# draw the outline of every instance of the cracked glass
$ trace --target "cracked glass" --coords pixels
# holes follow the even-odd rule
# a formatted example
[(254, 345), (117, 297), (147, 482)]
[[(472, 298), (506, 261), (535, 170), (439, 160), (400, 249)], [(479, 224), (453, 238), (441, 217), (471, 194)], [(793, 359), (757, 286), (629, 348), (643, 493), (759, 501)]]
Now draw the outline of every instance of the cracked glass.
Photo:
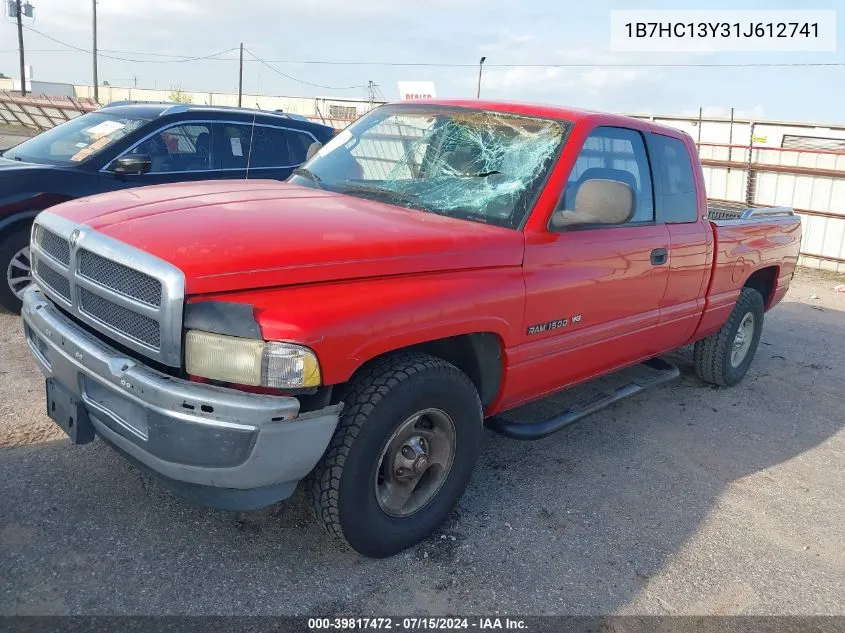
[(527, 214), (558, 155), (569, 127), (569, 122), (492, 111), (440, 106), (392, 105), (376, 109), (337, 135), (291, 178), (291, 182), (376, 200), (413, 210), (425, 211), (462, 219), (516, 228)]

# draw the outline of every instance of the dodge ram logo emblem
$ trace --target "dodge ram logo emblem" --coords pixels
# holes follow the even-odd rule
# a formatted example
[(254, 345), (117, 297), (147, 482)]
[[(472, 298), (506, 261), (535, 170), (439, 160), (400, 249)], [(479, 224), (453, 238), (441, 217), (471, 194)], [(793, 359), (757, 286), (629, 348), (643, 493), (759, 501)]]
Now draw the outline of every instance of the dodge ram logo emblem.
[(80, 235), (80, 231), (78, 230), (74, 230), (71, 234), (69, 240), (70, 245), (71, 247), (75, 247), (78, 241)]

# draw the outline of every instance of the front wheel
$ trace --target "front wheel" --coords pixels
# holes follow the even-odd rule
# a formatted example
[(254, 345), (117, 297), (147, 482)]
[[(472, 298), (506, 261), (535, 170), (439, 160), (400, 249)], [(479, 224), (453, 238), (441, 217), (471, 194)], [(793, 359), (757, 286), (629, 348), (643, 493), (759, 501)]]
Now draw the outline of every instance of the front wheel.
[(338, 427), (327, 451), (313, 472), (308, 490), (316, 516), (329, 533), (365, 556), (382, 557), (393, 555), (427, 537), (448, 515), (467, 485), (479, 453), (482, 431), (482, 411), (478, 393), (469, 378), (452, 364), (427, 354), (411, 353), (385, 358), (364, 369), (350, 383), (343, 398), (345, 404)]
[(23, 294), (32, 282), (29, 249), (30, 231), (28, 225), (14, 229), (0, 237), (0, 270), (6, 271), (5, 279), (0, 285), (0, 312), (6, 312), (16, 314), (20, 312)]
[(761, 336), (764, 314), (764, 303), (759, 291), (749, 288), (743, 288), (735, 306), (726, 323), (715, 333), (695, 343), (694, 350), (694, 362), (696, 372), (699, 378), (707, 382), (721, 386), (732, 386), (738, 383), (745, 375), (753, 359)]

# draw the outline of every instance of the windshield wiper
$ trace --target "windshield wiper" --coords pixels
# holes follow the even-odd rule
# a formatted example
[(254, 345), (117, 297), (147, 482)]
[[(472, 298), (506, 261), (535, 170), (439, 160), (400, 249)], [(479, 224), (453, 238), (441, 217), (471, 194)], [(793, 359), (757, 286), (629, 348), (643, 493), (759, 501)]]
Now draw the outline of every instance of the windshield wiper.
[(322, 179), (309, 169), (305, 167), (299, 167), (294, 169), (292, 173), (294, 175), (298, 175), (306, 178), (310, 180), (316, 184), (318, 188), (322, 188)]
[(484, 178), (493, 175), (501, 174), (501, 172), (497, 170), (493, 170), (489, 171), (480, 172), (475, 174), (469, 174), (464, 177), (472, 178)]
[(464, 207), (453, 207), (434, 211), (436, 214), (455, 219), (467, 220), (487, 224), (491, 224), (489, 217), (482, 211)]
[(357, 193), (370, 194), (378, 196), (384, 196), (399, 201), (410, 203), (417, 202), (419, 195), (399, 192), (391, 189), (385, 189), (363, 185), (353, 184), (345, 184), (341, 193), (348, 193), (353, 192)]

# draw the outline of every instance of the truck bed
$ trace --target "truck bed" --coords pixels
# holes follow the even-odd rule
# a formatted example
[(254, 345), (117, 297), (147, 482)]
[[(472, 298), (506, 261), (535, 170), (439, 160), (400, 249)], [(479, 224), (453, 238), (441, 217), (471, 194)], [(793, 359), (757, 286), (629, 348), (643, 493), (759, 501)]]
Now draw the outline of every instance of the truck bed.
[(708, 201), (708, 216), (713, 230), (715, 243), (713, 270), (707, 297), (707, 302), (698, 335), (706, 335), (716, 330), (726, 321), (744, 283), (763, 290), (765, 304), (767, 310), (777, 304), (785, 294), (797, 263), (801, 238), (801, 221), (791, 208), (775, 207), (762, 207), (748, 208), (743, 204)]
[(763, 206), (749, 207), (746, 203), (721, 200), (716, 200), (708, 199), (707, 203), (708, 207), (708, 218), (713, 221), (726, 220), (744, 220), (765, 218), (769, 218), (779, 216), (793, 216), (794, 212), (792, 208), (786, 207), (773, 207)]

